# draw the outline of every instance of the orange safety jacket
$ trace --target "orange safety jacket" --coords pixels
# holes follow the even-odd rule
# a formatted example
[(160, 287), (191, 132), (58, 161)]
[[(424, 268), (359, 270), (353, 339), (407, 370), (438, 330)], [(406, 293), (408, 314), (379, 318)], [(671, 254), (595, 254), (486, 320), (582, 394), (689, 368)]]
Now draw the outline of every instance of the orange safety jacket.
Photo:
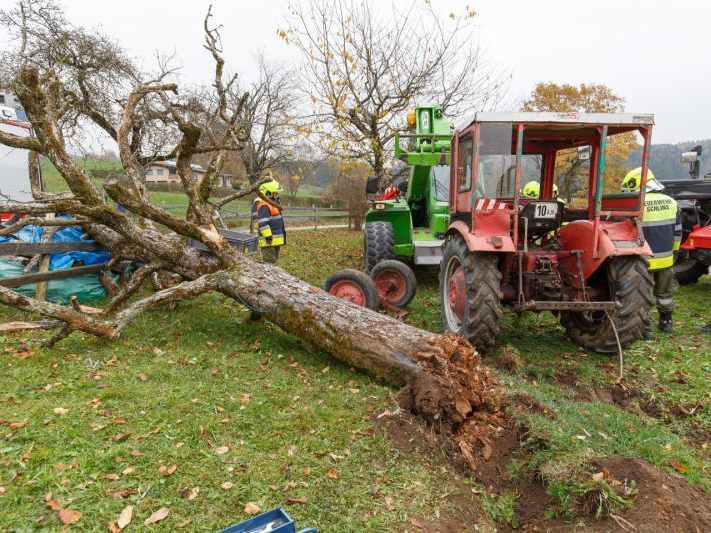
[(286, 245), (286, 235), (283, 218), (279, 209), (266, 202), (260, 198), (256, 198), (253, 203), (251, 215), (253, 223), (257, 226), (260, 246), (265, 247)]

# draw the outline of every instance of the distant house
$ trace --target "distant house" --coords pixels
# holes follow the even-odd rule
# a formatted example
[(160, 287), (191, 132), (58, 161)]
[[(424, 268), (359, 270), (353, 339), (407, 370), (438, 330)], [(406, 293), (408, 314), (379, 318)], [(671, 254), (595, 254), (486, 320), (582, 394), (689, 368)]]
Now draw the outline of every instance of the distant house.
[(27, 117), (23, 108), (20, 102), (15, 95), (11, 92), (7, 90), (0, 87), (0, 106), (5, 106), (14, 109), (16, 114), (16, 120), (23, 122), (27, 122)]
[[(176, 160), (154, 162), (147, 166), (145, 179), (146, 183), (179, 183), (180, 179), (176, 172), (177, 168)], [(222, 173), (219, 177), (217, 187), (231, 187), (233, 180), (233, 175)], [(205, 168), (196, 164), (191, 164), (194, 178), (200, 179), (206, 172)]]

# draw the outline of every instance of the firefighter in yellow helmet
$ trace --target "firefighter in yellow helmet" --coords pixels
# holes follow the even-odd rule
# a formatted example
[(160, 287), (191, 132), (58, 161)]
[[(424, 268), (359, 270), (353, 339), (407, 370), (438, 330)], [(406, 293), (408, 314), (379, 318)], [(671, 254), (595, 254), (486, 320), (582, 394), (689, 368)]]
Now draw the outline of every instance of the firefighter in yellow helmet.
[(537, 199), (540, 194), (540, 185), (538, 181), (531, 180), (524, 185), (522, 192), (522, 197), (528, 199)]
[[(644, 211), (642, 221), (643, 234), (653, 253), (652, 257), (648, 258), (649, 270), (654, 279), (654, 294), (660, 317), (658, 329), (666, 333), (673, 333), (672, 315), (674, 308), (673, 296), (678, 287), (673, 271), (675, 255), (679, 249), (682, 235), (681, 214), (676, 201), (663, 193), (664, 187), (655, 177), (651, 170), (648, 170)], [(641, 166), (627, 173), (622, 182), (622, 191), (627, 192), (639, 191), (641, 183)], [(645, 332), (645, 339), (652, 340), (652, 330)]]
[(263, 177), (270, 179), (259, 187), (259, 192), (270, 201), (268, 202), (258, 196), (253, 202), (251, 215), (254, 226), (258, 229), (259, 244), (262, 252), (263, 261), (271, 263), (277, 263), (280, 247), (286, 244), (286, 234), (281, 209), (273, 204), (278, 204), (279, 196), (282, 190), (280, 183), (273, 178), (271, 171), (266, 171)]

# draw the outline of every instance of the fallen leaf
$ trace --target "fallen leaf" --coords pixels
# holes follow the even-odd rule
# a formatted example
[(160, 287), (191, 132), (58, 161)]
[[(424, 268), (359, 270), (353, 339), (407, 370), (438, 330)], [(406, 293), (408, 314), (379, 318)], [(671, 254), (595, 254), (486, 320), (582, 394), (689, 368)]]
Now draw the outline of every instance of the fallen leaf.
[(667, 462), (680, 473), (683, 474), (686, 472), (686, 468), (683, 466), (677, 461), (673, 459), (671, 459)]
[(155, 347), (152, 350), (152, 351), (155, 355), (159, 356), (165, 353), (164, 351), (159, 348)]
[(174, 464), (173, 465), (166, 469), (163, 473), (166, 477), (173, 475), (176, 471), (177, 470), (177, 466), (178, 465)]
[(56, 511), (60, 509), (61, 505), (60, 501), (57, 499), (50, 499), (47, 503), (47, 507), (51, 509)]
[(200, 487), (195, 487), (191, 488), (187, 488), (183, 490), (180, 494), (182, 498), (186, 498), (189, 500), (193, 500), (197, 497), (199, 492), (200, 492)]
[(65, 525), (69, 525), (74, 523), (78, 521), (81, 517), (81, 513), (80, 512), (67, 509), (63, 509), (59, 511), (59, 518), (61, 522)]
[(305, 496), (303, 496), (299, 498), (290, 498), (285, 502), (288, 504), (295, 504), (297, 503), (302, 504), (306, 504), (307, 500)]
[(188, 518), (182, 522), (178, 524), (177, 524), (176, 528), (180, 529), (184, 528), (191, 523), (191, 519)]
[(131, 522), (133, 513), (133, 506), (129, 505), (122, 510), (117, 521), (117, 526), (121, 529), (123, 529)]
[(134, 449), (129, 453), (134, 457), (139, 457), (143, 454), (139, 451)]
[(230, 451), (228, 446), (223, 446), (215, 449), (215, 453), (218, 454), (224, 454)]
[(254, 503), (250, 502), (249, 502), (245, 505), (244, 510), (244, 512), (250, 515), (254, 515), (259, 513), (261, 510), (259, 506)]
[(53, 409), (53, 413), (57, 415), (63, 415), (67, 413), (68, 411), (69, 410), (62, 407), (58, 407)]
[(133, 495), (139, 493), (138, 489), (134, 488), (126, 488), (128, 489), (123, 489), (115, 492), (111, 495), (115, 499), (126, 498)]
[(98, 431), (104, 428), (106, 426), (103, 424), (95, 423), (91, 423), (90, 426), (91, 430), (94, 431)]
[(106, 474), (104, 477), (109, 480), (115, 481), (120, 479), (120, 476), (112, 473), (113, 474)]
[(30, 419), (26, 418), (21, 421), (17, 422), (11, 422), (8, 424), (8, 428), (11, 429), (20, 429), (25, 427), (29, 424), (29, 420)]
[(295, 446), (290, 446), (287, 452), (287, 455), (290, 456), (294, 456), (297, 450), (297, 447)]
[(217, 407), (215, 408), (218, 413), (223, 413), (225, 409), (222, 407), (218, 405), (219, 406), (215, 406)]
[(337, 479), (338, 477), (337, 471), (333, 469), (329, 469), (327, 473), (328, 477), (332, 479)]
[(415, 518), (410, 518), (410, 520), (409, 520), (412, 526), (419, 529), (423, 529), (424, 527), (422, 523), (418, 520)]
[(221, 488), (227, 490), (231, 489), (234, 485), (232, 482), (228, 481), (221, 484)]
[(135, 472), (135, 468), (131, 467), (125, 468), (122, 472), (123, 475), (127, 475), (132, 473)]
[(142, 381), (147, 381), (148, 378), (147, 377), (144, 373), (140, 373), (139, 375), (138, 373), (138, 378)]
[(602, 481), (604, 478), (604, 473), (602, 472), (595, 472), (597, 473), (593, 473), (592, 476), (593, 481)]
[(164, 507), (153, 513), (149, 518), (144, 521), (144, 525), (150, 525), (158, 522), (166, 518), (169, 513), (169, 508)]

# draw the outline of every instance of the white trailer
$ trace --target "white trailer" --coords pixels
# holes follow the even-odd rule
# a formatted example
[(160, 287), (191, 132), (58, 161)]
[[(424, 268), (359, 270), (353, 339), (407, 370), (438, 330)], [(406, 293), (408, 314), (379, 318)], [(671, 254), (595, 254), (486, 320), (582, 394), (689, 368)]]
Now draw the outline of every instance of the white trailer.
[[(0, 194), (0, 204), (9, 198), (14, 201), (28, 201), (32, 199), (31, 188), (29, 177), (28, 150), (13, 148), (0, 144)], [(0, 131), (24, 137), (32, 136), (31, 126), (25, 122), (20, 122), (14, 109), (6, 106), (0, 106)], [(5, 213), (0, 213), (0, 219), (5, 220), (11, 214)]]

